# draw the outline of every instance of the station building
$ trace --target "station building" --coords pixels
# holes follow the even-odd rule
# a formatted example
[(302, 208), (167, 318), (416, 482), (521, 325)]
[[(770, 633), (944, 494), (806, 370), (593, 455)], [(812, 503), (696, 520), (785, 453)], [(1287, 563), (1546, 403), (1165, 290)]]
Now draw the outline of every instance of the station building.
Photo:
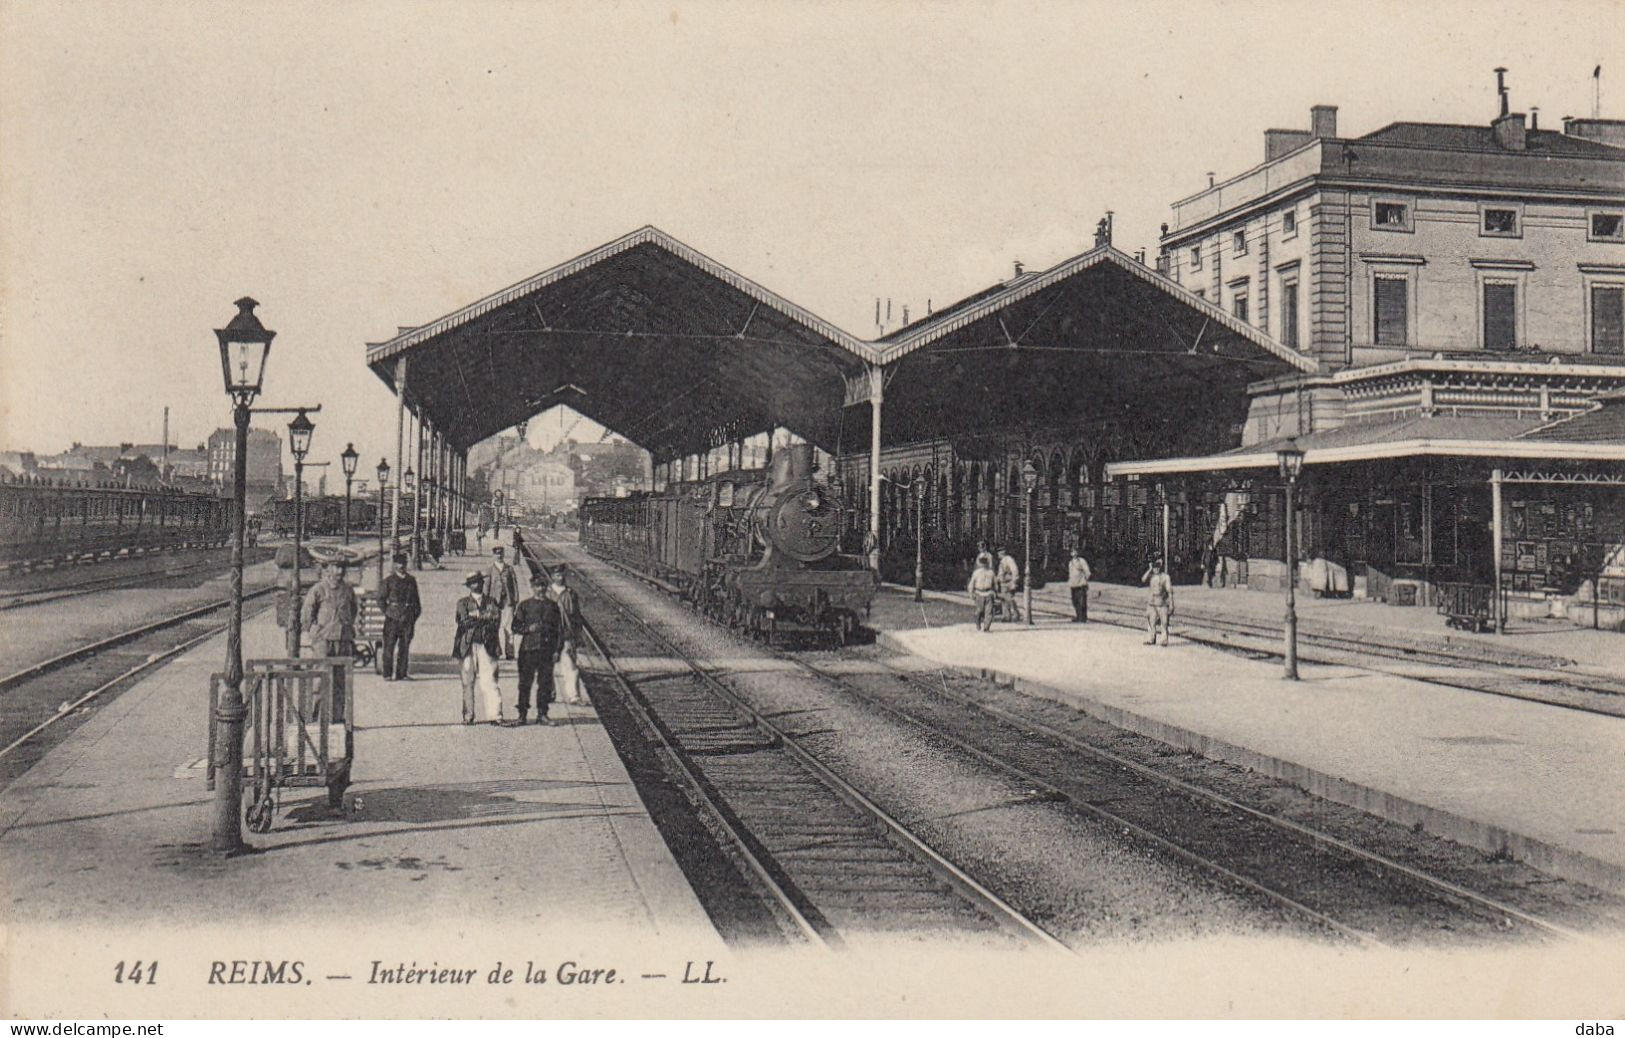
[(1305, 451), (1300, 561), (1318, 561), (1314, 590), (1405, 604), (1431, 604), (1461, 585), (1496, 586), (1510, 615), (1563, 615), (1604, 626), (1625, 625), (1625, 427), (1619, 420), (1625, 357), (1625, 121), (1566, 120), (1562, 131), (1545, 130), (1508, 106), (1504, 91), (1500, 115), (1481, 126), (1398, 122), (1360, 137), (1339, 137), (1334, 107), (1313, 108), (1308, 131), (1267, 130), (1264, 163), (1175, 203), (1156, 265), (1166, 277), (1315, 358), (1318, 369), (1250, 384), (1245, 422), (1222, 450), (1149, 456), (1110, 466), (1111, 477), (1151, 487), (1203, 514), (1188, 543), (1169, 546), (1187, 565), (1214, 544), (1224, 579), (1248, 588), (1279, 589), (1285, 574), (1283, 495), (1274, 451), (1289, 440)]

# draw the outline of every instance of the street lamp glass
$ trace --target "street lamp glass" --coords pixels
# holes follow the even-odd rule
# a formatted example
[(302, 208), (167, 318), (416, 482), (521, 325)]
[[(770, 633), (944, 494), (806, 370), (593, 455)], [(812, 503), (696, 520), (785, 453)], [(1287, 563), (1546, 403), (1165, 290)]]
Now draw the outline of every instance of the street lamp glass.
[(387, 484), (391, 469), (386, 459), (381, 459), (376, 470), (380, 492)]
[(1022, 481), (1025, 490), (1030, 493), (1035, 489), (1040, 475), (1030, 459), (1024, 465), (1022, 472)]
[(290, 449), (295, 459), (302, 461), (308, 453), (314, 428), (314, 424), (304, 411), (299, 411), (289, 425)]
[(347, 477), (352, 477), (355, 473), (359, 456), (352, 443), (349, 443), (340, 457), (342, 470)]
[(1285, 481), (1296, 481), (1300, 474), (1304, 462), (1305, 452), (1298, 447), (1295, 439), (1289, 439), (1277, 452), (1280, 478)]
[(403, 487), (408, 491), (414, 490), (415, 484), (415, 474), (410, 465), (405, 471), (402, 478)]
[(226, 392), (240, 403), (248, 404), (262, 389), (264, 370), (274, 333), (263, 326), (252, 310), (258, 303), (247, 296), (236, 301), (239, 311), (223, 329), (216, 329)]

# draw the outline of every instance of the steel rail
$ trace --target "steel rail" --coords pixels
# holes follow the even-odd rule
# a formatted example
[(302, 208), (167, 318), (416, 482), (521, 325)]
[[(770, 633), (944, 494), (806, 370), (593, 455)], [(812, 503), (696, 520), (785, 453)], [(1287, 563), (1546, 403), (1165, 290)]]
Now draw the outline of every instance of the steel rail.
[(138, 584), (144, 581), (162, 581), (217, 567), (224, 573), (226, 563), (209, 561), (193, 563), (179, 568), (103, 577), (60, 586), (32, 589), (0, 590), (0, 611), (35, 606), (105, 590), (112, 590), (126, 584)]
[[(997, 717), (1017, 730), (1039, 733), (1072, 749), (1151, 780), (1173, 791), (1264, 822), (1392, 873), (1399, 874), (1437, 894), (1442, 894), (1557, 936), (1576, 939), (1583, 934), (1394, 859), (1303, 824), (1265, 812), (1217, 792), (1161, 772), (1113, 752), (1091, 744), (1050, 725), (942, 687), (927, 684), (906, 669), (881, 664), (921, 691)], [(853, 695), (885, 711), (941, 736), (975, 755), (1066, 798), (1068, 802), (1105, 815), (1114, 823), (1139, 828), (1130, 822), (1061, 790), (1028, 771), (968, 744), (930, 722), (850, 686), (843, 676), (827, 672), (786, 654), (788, 660), (847, 688)], [(1276, 899), (1285, 897), (1243, 877), (1242, 881)], [(1359, 932), (1322, 916), (1338, 930)], [(1382, 943), (1379, 938), (1368, 935), (1371, 941)], [(1313, 909), (1304, 909), (1312, 914), (1322, 915)]]
[(1051, 949), (1071, 952), (1063, 942), (994, 893), (929, 845), (896, 818), (823, 763), (792, 736), (766, 718), (733, 689), (616, 598), (576, 566), (577, 573), (598, 589), (618, 612), (667, 649), (706, 684), (816, 776), (839, 797), (880, 824), (893, 838), (946, 881), (958, 894), (988, 914), (1008, 932), (1024, 940)]
[[(5, 757), (54, 724), (72, 715), (75, 710), (121, 684), (164, 663), (201, 643), (217, 636), (226, 628), (222, 623), (188, 639), (177, 645), (151, 656), (72, 701), (42, 722), (0, 749), (0, 760)], [(229, 603), (217, 603), (212, 609), (222, 608)]]
[[(88, 657), (156, 632), (202, 616), (230, 605), (230, 600), (219, 600), (150, 622), (73, 649), (0, 678), (0, 694), (17, 685)], [(245, 602), (268, 594), (275, 590), (274, 584), (243, 595)]]

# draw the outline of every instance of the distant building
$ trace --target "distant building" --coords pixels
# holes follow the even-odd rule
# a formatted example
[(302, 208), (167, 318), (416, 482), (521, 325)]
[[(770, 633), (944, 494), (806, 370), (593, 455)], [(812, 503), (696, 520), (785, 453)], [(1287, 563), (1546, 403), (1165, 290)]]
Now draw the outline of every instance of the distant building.
[[(248, 434), (247, 477), (247, 500), (254, 509), (269, 499), (281, 496), (283, 483), (281, 440), (277, 434), (267, 430), (250, 428)], [(210, 435), (207, 443), (208, 465), (208, 478), (221, 494), (231, 494), (234, 475), (235, 449), (235, 429), (220, 428)]]

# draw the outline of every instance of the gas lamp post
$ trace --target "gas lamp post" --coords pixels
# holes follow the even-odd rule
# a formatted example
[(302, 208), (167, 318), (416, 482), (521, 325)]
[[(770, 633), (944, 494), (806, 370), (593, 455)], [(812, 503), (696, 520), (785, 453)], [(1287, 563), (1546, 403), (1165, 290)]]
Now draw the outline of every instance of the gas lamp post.
[(1297, 446), (1296, 439), (1289, 439), (1277, 452), (1279, 474), (1285, 486), (1284, 540), (1286, 600), (1284, 630), (1284, 680), (1298, 680), (1297, 637), (1297, 619), (1295, 607), (1296, 565), (1296, 549), (1294, 543), (1295, 513), (1295, 487), (1304, 463), (1305, 452)]
[(340, 456), (342, 469), (345, 479), (345, 497), (343, 531), (343, 543), (347, 546), (350, 542), (351, 504), (351, 488), (359, 456), (354, 447), (353, 443), (349, 443)]
[(387, 510), (386, 495), (391, 468), (387, 460), (381, 457), (376, 470), (378, 493), (378, 542), (377, 587), (381, 590), (386, 569), (385, 530), (385, 519)]
[(1033, 592), (1033, 585), (1031, 565), (1033, 495), (1039, 479), (1038, 472), (1030, 459), (1025, 462), (1021, 473), (1025, 504), (1024, 541), (1024, 593), (1027, 625), (1031, 627), (1034, 623), (1032, 614)]
[(236, 301), (238, 311), (224, 329), (216, 329), (225, 390), (232, 401), (235, 433), (229, 615), (227, 631), (225, 685), (213, 719), (216, 729), (214, 769), (216, 774), (212, 835), (212, 849), (223, 854), (237, 854), (244, 849), (241, 829), (242, 817), (241, 794), (244, 722), (247, 710), (242, 694), (243, 669), (242, 648), (243, 588), (248, 433), (251, 404), (262, 388), (265, 365), (275, 333), (264, 327), (253, 311), (258, 302), (246, 296)]
[(290, 447), (295, 463), (294, 561), (291, 580), (290, 621), (290, 656), (298, 659), (301, 653), (303, 598), (302, 579), (303, 533), (302, 492), (304, 460), (308, 453), (314, 427), (305, 410), (300, 409), (288, 426)]

